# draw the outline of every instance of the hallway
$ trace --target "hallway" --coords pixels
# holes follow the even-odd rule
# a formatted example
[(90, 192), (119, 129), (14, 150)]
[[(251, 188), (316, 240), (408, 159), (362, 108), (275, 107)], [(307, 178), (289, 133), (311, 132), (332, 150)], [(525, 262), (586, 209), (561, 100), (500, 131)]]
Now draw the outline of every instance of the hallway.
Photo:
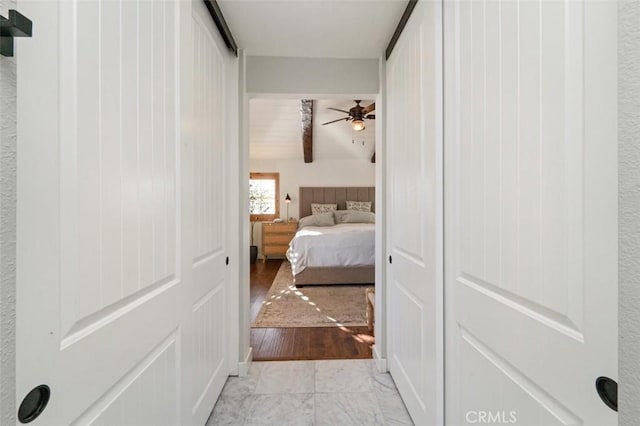
[[(535, 425), (576, 424), (591, 426), (638, 424), (640, 393), (636, 341), (640, 342), (640, 295), (633, 291), (639, 254), (638, 217), (638, 142), (640, 9), (623, 12), (626, 1), (354, 1), (337, 8), (331, 1), (216, 0), (0, 1), (0, 21), (34, 37), (3, 37), (2, 48), (17, 56), (0, 56), (0, 188), (0, 351), (0, 423), (46, 425), (385, 424), (462, 425), (478, 413)], [(364, 340), (362, 330), (325, 327), (343, 321), (323, 311), (311, 297), (294, 293), (328, 320), (312, 330), (271, 323), (256, 331), (250, 328), (258, 306), (273, 296), (266, 280), (254, 291), (246, 264), (253, 241), (248, 185), (253, 165), (259, 173), (282, 173), (282, 181), (267, 199), (281, 207), (271, 215), (289, 225), (290, 213), (307, 202), (300, 190), (375, 186), (375, 248), (375, 328)], [(251, 163), (251, 103), (266, 98), (292, 100), (304, 107), (294, 118), (294, 141)], [(329, 111), (349, 114), (325, 129), (344, 127), (335, 149), (328, 149), (313, 126), (320, 127)], [(369, 99), (377, 118), (321, 103), (336, 98), (359, 104), (354, 98)], [(370, 147), (355, 139), (364, 117), (378, 136)], [(376, 154), (352, 165), (348, 152), (370, 148)], [(256, 133), (285, 139), (268, 119)], [(276, 245), (290, 243), (290, 228)], [(302, 314), (286, 309), (301, 326)], [(360, 170), (371, 171), (361, 183)], [(308, 108), (316, 103), (316, 119)]]
[(254, 362), (248, 377), (229, 377), (206, 426), (221, 425), (413, 425), (389, 373), (381, 374), (376, 372), (373, 360), (329, 360), (318, 361)]

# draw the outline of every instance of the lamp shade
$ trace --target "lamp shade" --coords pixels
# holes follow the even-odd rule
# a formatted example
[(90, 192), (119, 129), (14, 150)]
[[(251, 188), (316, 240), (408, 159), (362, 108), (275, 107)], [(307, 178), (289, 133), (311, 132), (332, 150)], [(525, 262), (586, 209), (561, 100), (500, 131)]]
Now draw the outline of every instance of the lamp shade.
[(358, 118), (357, 118), (352, 121), (352, 127), (354, 131), (361, 131), (365, 129), (365, 125), (363, 120)]
[(287, 193), (285, 198), (285, 202), (289, 203), (291, 202), (291, 198), (289, 194)]

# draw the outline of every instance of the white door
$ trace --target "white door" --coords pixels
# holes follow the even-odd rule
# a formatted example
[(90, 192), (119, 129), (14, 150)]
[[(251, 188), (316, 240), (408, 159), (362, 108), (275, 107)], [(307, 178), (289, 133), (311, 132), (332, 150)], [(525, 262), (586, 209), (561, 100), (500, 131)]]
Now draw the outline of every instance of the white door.
[(520, 425), (616, 425), (618, 416), (599, 399), (594, 382), (602, 375), (617, 380), (617, 173), (616, 95), (617, 29), (616, 2), (563, 0), (503, 1), (449, 1), (445, 3), (445, 76), (446, 314), (446, 423), (456, 425), (479, 423), (514, 423)]
[(387, 285), (388, 327), (388, 362), (390, 372), (415, 423), (422, 425), (442, 424), (443, 408), (442, 215), (442, 71), (441, 2), (421, 1), (417, 5), (407, 26), (387, 63), (387, 146), (389, 219), (388, 226), (388, 244), (391, 263), (388, 267)]
[[(221, 153), (220, 122), (223, 71), (211, 56), (207, 66), (183, 61), (194, 56), (192, 3), (175, 1), (20, 1), (19, 10), (34, 22), (34, 38), (21, 40), (16, 53), (18, 64), (18, 215), (17, 392), (18, 403), (32, 388), (45, 383), (52, 393), (47, 408), (32, 424), (55, 425), (82, 424), (203, 424), (228, 372), (225, 355), (228, 345), (224, 331), (218, 330), (224, 314), (225, 277), (225, 239), (217, 222), (222, 219), (224, 172), (215, 156)], [(195, 116), (192, 74), (201, 76), (203, 96), (210, 95), (204, 114)]]
[(191, 231), (188, 268), (192, 268), (193, 284), (190, 303), (193, 326), (192, 357), (188, 364), (193, 380), (193, 399), (190, 407), (194, 417), (194, 424), (204, 424), (211, 411), (211, 401), (215, 401), (229, 373), (228, 344), (231, 327), (227, 320), (230, 312), (226, 238), (230, 218), (227, 213), (230, 204), (227, 200), (228, 165), (226, 143), (227, 123), (231, 122), (232, 108), (225, 107), (227, 74), (234, 71), (234, 67), (226, 64), (229, 55), (224, 46), (203, 1), (193, 0), (191, 13), (192, 43), (191, 74), (185, 73), (185, 84), (191, 84), (192, 100), (189, 124), (185, 133), (191, 143), (187, 151), (189, 172), (185, 174), (185, 196), (194, 207), (184, 218), (186, 227)]

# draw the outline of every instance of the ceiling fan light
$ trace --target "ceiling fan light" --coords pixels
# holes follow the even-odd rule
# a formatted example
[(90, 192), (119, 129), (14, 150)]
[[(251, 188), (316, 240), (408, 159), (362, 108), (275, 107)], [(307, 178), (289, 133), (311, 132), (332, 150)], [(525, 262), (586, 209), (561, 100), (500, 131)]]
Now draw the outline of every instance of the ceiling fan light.
[(361, 131), (365, 129), (365, 125), (363, 120), (361, 119), (354, 119), (352, 122), (352, 127), (354, 131)]

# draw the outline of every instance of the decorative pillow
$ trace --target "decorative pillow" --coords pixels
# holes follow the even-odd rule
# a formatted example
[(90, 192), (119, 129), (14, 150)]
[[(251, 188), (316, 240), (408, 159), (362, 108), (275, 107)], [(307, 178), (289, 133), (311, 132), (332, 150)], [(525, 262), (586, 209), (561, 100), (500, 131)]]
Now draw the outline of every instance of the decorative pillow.
[(337, 204), (329, 204), (311, 203), (312, 214), (314, 215), (322, 213), (331, 212), (337, 210)]
[(299, 220), (298, 225), (298, 230), (308, 226), (332, 226), (336, 224), (334, 219), (333, 212), (327, 212), (304, 217)]
[(353, 210), (340, 210), (333, 212), (336, 224), (347, 223), (375, 223), (375, 217), (374, 213), (369, 212), (365, 212)]
[(371, 210), (371, 202), (350, 201), (346, 201), (346, 209), (349, 210), (368, 212), (372, 211)]

